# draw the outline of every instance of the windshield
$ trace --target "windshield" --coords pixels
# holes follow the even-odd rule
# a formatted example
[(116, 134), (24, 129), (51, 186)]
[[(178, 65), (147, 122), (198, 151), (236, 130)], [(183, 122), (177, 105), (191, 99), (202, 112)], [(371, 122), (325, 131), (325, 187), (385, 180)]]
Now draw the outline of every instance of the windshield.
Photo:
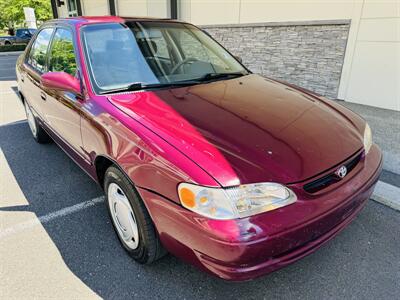
[(124, 24), (114, 23), (96, 24), (84, 26), (82, 30), (82, 37), (91, 80), (96, 92), (101, 93), (110, 90), (124, 89), (136, 83), (143, 85), (170, 84), (187, 81), (191, 82), (203, 78), (212, 79), (223, 78), (223, 76), (208, 76), (206, 75), (233, 74), (248, 74), (245, 68), (230, 54), (204, 32), (192, 25), (179, 23), (150, 21), (142, 22), (128, 22)]

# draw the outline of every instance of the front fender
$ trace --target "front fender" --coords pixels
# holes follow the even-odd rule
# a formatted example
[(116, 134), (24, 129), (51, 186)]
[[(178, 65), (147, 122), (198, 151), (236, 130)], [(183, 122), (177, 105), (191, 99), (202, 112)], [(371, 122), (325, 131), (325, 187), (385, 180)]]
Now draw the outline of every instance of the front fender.
[(135, 186), (153, 191), (171, 200), (179, 202), (177, 194), (177, 185), (184, 181), (210, 186), (220, 186), (213, 178), (190, 159), (153, 132), (115, 107), (100, 96), (86, 100), (82, 108), (81, 130), (84, 149), (89, 155), (94, 166), (96, 157), (103, 156), (112, 161), (128, 176)]

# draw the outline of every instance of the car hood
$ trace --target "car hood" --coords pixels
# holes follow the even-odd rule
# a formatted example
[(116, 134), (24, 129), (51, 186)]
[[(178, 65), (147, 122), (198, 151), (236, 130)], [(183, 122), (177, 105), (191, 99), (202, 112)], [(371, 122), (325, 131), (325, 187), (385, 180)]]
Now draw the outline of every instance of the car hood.
[(180, 88), (128, 93), (110, 96), (109, 100), (120, 109), (158, 134), (166, 141), (181, 151), (212, 176), (223, 186), (269, 181), (284, 183), (294, 183), (310, 178), (338, 164), (362, 148), (363, 142), (360, 131), (349, 116), (314, 96), (284, 84), (256, 75), (248, 75), (238, 78)]

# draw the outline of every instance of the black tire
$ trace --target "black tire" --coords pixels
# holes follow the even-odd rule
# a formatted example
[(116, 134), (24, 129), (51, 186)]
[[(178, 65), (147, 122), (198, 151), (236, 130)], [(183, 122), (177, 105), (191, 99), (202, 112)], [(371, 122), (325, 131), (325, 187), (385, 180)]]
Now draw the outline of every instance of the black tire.
[(11, 44), (11, 42), (7, 41), (5, 41), (4, 45), (10, 46)]
[[(24, 104), (27, 117), (30, 130), (35, 141), (41, 144), (45, 144), (51, 142), (51, 139), (44, 129), (41, 126), (34, 115), (33, 114), (29, 105), (25, 100)], [(31, 124), (29, 124), (30, 123), (28, 113), (29, 115), (28, 109), (32, 115), (34, 124), (36, 131), (32, 129)]]
[[(159, 259), (167, 253), (165, 249), (162, 246), (153, 223), (147, 210), (139, 194), (126, 176), (119, 169), (114, 166), (110, 166), (106, 171), (104, 179), (104, 184), (106, 199), (106, 203), (113, 227), (123, 247), (134, 260), (141, 264), (149, 264)], [(108, 196), (108, 188), (111, 183), (116, 183), (122, 190), (128, 199), (135, 216), (139, 234), (139, 243), (136, 249), (132, 249), (127, 246), (119, 234), (111, 214)]]

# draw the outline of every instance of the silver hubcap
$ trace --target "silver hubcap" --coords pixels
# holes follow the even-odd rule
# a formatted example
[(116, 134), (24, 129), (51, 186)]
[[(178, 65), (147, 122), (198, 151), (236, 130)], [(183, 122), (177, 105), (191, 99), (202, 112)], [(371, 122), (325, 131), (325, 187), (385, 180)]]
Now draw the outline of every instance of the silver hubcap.
[(120, 237), (128, 248), (133, 249), (137, 249), (139, 242), (139, 235), (138, 228), (135, 216), (129, 201), (120, 187), (116, 183), (111, 183), (108, 188), (108, 202), (110, 209), (112, 218), (118, 233)]
[(37, 131), (37, 129), (35, 119), (33, 114), (27, 102), (25, 102), (25, 109), (28, 122), (30, 129), (33, 135), (36, 137)]

